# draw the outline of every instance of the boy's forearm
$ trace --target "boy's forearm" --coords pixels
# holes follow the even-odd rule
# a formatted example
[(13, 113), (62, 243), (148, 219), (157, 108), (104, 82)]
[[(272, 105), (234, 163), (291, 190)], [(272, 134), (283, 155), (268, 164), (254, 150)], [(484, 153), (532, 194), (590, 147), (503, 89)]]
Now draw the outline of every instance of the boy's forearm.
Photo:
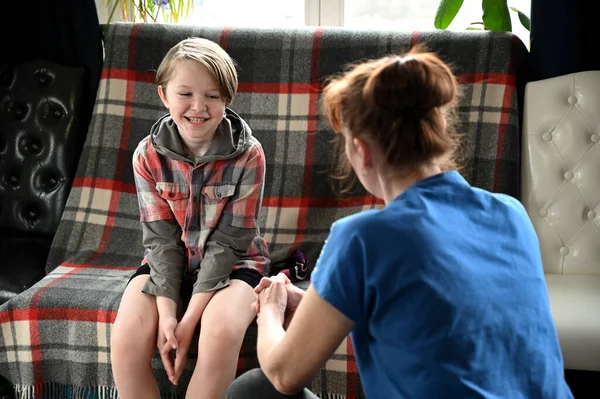
[(156, 301), (159, 317), (176, 317), (177, 313), (177, 303), (171, 299), (167, 297), (157, 296)]
[(205, 292), (197, 293), (192, 296), (186, 311), (183, 318), (188, 320), (192, 323), (198, 323), (207, 305), (214, 295), (216, 291)]

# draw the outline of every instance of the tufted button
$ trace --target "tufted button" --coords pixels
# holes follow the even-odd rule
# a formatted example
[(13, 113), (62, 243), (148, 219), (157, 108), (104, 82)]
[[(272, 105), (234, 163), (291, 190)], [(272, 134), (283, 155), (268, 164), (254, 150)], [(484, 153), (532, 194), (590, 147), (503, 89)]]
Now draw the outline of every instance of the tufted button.
[(597, 212), (594, 210), (592, 209), (588, 211), (587, 214), (588, 219), (592, 220), (596, 218), (597, 216)]
[(597, 143), (600, 142), (600, 135), (596, 133), (591, 135), (591, 140), (593, 143)]
[(573, 105), (577, 104), (578, 100), (579, 99), (575, 96), (573, 95), (568, 97), (568, 103), (572, 105)]
[(27, 154), (31, 154), (38, 155), (42, 149), (42, 145), (40, 141), (35, 137), (29, 135), (24, 137), (19, 141), (19, 145), (23, 152)]
[(572, 171), (568, 171), (564, 173), (564, 176), (565, 180), (570, 181), (574, 178), (574, 175)]
[(541, 208), (538, 213), (540, 217), (546, 217), (548, 214), (548, 210), (545, 208)]
[(13, 187), (17, 187), (19, 182), (19, 177), (15, 174), (11, 174), (8, 179), (10, 183), (11, 183)]
[(25, 222), (31, 225), (35, 225), (36, 223), (40, 218), (40, 212), (38, 208), (35, 204), (31, 204), (24, 205), (20, 212)]
[(548, 132), (542, 135), (542, 139), (547, 142), (552, 140), (552, 134)]
[(26, 105), (22, 104), (15, 104), (15, 108), (14, 113), (15, 117), (17, 120), (21, 120), (24, 119), (27, 113), (28, 109)]
[(57, 186), (59, 182), (59, 181), (56, 177), (52, 176), (48, 177), (47, 177), (45, 183), (44, 181), (43, 186), (46, 191), (50, 191), (54, 190)]
[(42, 117), (46, 124), (54, 124), (58, 122), (66, 113), (60, 104), (48, 100), (44, 105), (42, 109)]
[(38, 86), (41, 87), (47, 86), (51, 84), (53, 80), (52, 76), (51, 76), (45, 68), (43, 68), (36, 71), (35, 70), (34, 77)]
[(560, 253), (562, 256), (566, 256), (569, 255), (570, 251), (568, 247), (564, 246), (560, 248)]

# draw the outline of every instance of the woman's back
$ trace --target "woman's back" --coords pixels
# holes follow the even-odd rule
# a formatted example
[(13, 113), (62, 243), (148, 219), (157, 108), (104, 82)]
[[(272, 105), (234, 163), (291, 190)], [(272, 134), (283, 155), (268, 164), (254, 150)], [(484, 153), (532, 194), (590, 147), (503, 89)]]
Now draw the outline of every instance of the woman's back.
[(418, 398), (506, 398), (555, 398), (572, 397), (563, 377), (562, 358), (549, 308), (537, 238), (525, 211), (515, 199), (473, 188), (456, 172), (446, 172), (417, 182), (380, 211), (367, 212), (347, 218), (335, 224), (313, 278), (313, 283), (320, 295), (356, 323), (352, 336), (365, 392), (369, 398), (411, 397)]

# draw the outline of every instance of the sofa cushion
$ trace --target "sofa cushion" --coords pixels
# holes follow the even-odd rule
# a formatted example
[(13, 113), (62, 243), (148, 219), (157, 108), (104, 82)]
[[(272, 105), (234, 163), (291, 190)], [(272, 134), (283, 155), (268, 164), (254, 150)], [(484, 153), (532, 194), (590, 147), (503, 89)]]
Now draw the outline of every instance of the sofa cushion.
[(539, 238), (544, 267), (547, 277), (549, 294), (565, 360), (565, 367), (571, 369), (600, 370), (600, 312), (598, 308), (600, 301), (600, 186), (598, 178), (600, 167), (600, 115), (597, 111), (600, 101), (600, 71), (587, 71), (529, 83), (526, 88), (523, 123), (522, 200), (530, 216)]
[(600, 276), (570, 275), (547, 274), (546, 277), (550, 298), (551, 309), (559, 335), (564, 361), (567, 368), (577, 370), (600, 371), (600, 317), (598, 317), (600, 302)]

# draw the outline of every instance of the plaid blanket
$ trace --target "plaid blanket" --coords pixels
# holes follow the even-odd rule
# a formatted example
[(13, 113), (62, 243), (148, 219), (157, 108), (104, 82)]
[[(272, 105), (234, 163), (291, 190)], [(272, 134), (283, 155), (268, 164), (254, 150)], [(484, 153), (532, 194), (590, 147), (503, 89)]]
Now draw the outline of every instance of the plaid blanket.
[[(267, 161), (266, 186), (260, 224), (274, 261), (281, 260), (300, 247), (314, 265), (332, 222), (344, 216), (382, 204), (359, 189), (343, 195), (333, 190), (330, 177), (333, 135), (319, 113), (320, 90), (325, 76), (341, 71), (346, 63), (408, 49), (415, 42), (424, 42), (452, 64), (464, 89), (459, 111), (463, 135), (463, 176), (479, 187), (518, 196), (520, 143), (517, 68), (528, 52), (514, 36), (504, 33), (363, 31), (334, 28), (276, 30), (212, 28), (159, 24), (134, 24), (118, 23), (110, 25), (105, 38), (105, 60), (94, 112), (77, 172), (47, 263), (47, 276), (33, 287), (0, 307), (0, 373), (14, 383), (20, 398), (88, 397), (116, 398), (109, 357), (110, 331), (126, 281), (142, 259), (141, 232), (131, 162), (136, 144), (148, 133), (152, 123), (165, 112), (156, 92), (155, 70), (166, 51), (182, 38), (193, 36), (205, 37), (221, 44), (239, 64), (240, 86), (233, 108), (247, 121), (264, 147)], [(351, 344), (346, 339), (316, 377), (311, 388), (324, 398), (350, 398), (363, 397)], [(157, 355), (152, 363), (164, 397), (181, 397), (196, 359), (193, 350), (179, 389), (169, 383)], [(256, 328), (250, 327), (240, 355), (239, 372), (257, 365), (255, 349)]]

